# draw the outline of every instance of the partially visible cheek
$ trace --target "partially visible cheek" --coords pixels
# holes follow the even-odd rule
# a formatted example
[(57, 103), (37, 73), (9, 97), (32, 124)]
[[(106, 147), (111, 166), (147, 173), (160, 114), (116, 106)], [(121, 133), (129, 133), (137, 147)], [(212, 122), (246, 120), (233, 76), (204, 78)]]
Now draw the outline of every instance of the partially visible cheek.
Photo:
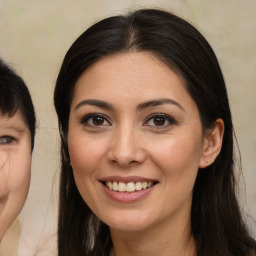
[(97, 201), (96, 194), (95, 194), (100, 185), (99, 180), (99, 174), (106, 163), (106, 154), (107, 142), (97, 139), (91, 140), (87, 140), (79, 141), (74, 139), (69, 141), (69, 153), (71, 161), (71, 165), (73, 172), (76, 185), (81, 195), (84, 200), (90, 207), (94, 209), (95, 201)]
[(0, 172), (0, 197), (2, 198), (9, 195), (14, 194), (18, 197), (25, 197), (27, 194), (30, 182), (31, 170), (31, 155), (30, 151), (22, 150), (13, 151), (0, 151), (0, 167), (1, 165)]
[(80, 164), (76, 162), (77, 163), (73, 166), (72, 166), (75, 183), (80, 194), (83, 199), (90, 208), (94, 209), (95, 201), (95, 189), (97, 188), (97, 184), (98, 182), (96, 177), (95, 172), (97, 172), (96, 167), (94, 162), (92, 163), (91, 159), (87, 158), (84, 158), (84, 162)]
[(71, 164), (76, 185), (81, 195), (86, 202), (90, 204), (87, 197), (94, 196), (91, 195), (93, 188), (92, 186), (97, 182), (97, 175), (102, 157), (103, 154), (102, 147), (99, 146), (99, 144), (91, 141), (83, 141), (83, 143), (73, 140), (72, 143), (69, 143), (69, 152), (70, 156)]
[(160, 169), (165, 170), (179, 164), (182, 149), (181, 145), (173, 140), (169, 139), (170, 140), (167, 139), (159, 141), (155, 142), (151, 142), (149, 153), (150, 157)]
[(26, 197), (29, 188), (31, 175), (31, 154), (29, 151), (25, 156), (21, 156), (18, 160), (17, 158), (15, 163), (13, 160), (12, 165), (12, 186), (10, 189), (14, 191), (18, 191), (22, 197)]
[(194, 176), (197, 172), (198, 168), (199, 158), (198, 150), (192, 144), (187, 142), (187, 141), (182, 139), (178, 140), (169, 140), (167, 139), (160, 142), (153, 144), (150, 151), (151, 158), (159, 169), (162, 170), (164, 175), (170, 177), (173, 183), (177, 177), (185, 175)]
[(99, 166), (103, 159), (106, 151), (106, 147), (104, 146), (104, 142), (97, 140), (85, 140), (81, 141), (73, 140), (73, 141), (69, 143), (69, 153), (70, 157), (71, 165), (73, 169), (76, 173), (76, 175), (88, 175), (93, 172), (97, 169), (99, 168)]
[(193, 190), (198, 170), (197, 159), (197, 153), (193, 152), (192, 147), (187, 145), (180, 140), (179, 143), (169, 141), (168, 143), (164, 142), (160, 144), (154, 148), (154, 152), (151, 151), (151, 155), (155, 165), (159, 171), (163, 175), (160, 175), (160, 184), (162, 183), (162, 187), (164, 190), (163, 194), (169, 195), (168, 197), (164, 197), (161, 199), (163, 205), (169, 205), (169, 207), (163, 209), (163, 214), (169, 215), (170, 211), (175, 212), (186, 207), (190, 207), (191, 203)]
[[(31, 173), (31, 152), (22, 151), (25, 153), (20, 155), (12, 153), (8, 155), (8, 159), (5, 165), (7, 169), (5, 170), (8, 175), (5, 186), (5, 190), (6, 194), (4, 196), (8, 201), (8, 208), (6, 209), (9, 213), (11, 219), (18, 215), (24, 204), (28, 193), (30, 181)], [(2, 187), (0, 190), (3, 192)]]
[(8, 179), (9, 174), (10, 176), (9, 170), (8, 153), (2, 150), (0, 150), (0, 197), (2, 197), (6, 190)]
[(8, 155), (8, 153), (6, 151), (2, 150), (0, 150), (0, 172), (3, 173), (1, 172), (7, 161)]

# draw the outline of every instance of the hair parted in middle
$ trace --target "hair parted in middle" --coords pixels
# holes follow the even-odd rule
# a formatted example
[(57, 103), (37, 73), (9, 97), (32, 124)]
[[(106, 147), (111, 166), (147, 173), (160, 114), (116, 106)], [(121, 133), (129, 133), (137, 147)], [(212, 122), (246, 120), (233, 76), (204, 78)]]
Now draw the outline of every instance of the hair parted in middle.
[[(61, 140), (61, 149), (62, 165), (61, 169), (58, 242), (59, 255), (63, 256), (80, 255), (108, 255), (112, 242), (110, 236), (109, 227), (98, 219), (86, 204), (78, 192), (70, 163), (67, 139), (70, 107), (76, 83), (83, 72), (96, 62), (109, 55), (124, 54), (131, 52), (150, 52), (184, 79), (187, 91), (196, 103), (199, 111), (203, 129), (211, 128), (217, 118), (221, 118), (224, 122), (225, 128), (222, 149), (215, 162), (207, 168), (199, 170), (194, 188), (191, 215), (191, 226), (192, 234), (195, 239), (198, 255), (226, 255), (247, 255), (248, 248), (253, 245), (253, 241), (249, 236), (243, 221), (235, 193), (236, 182), (234, 173), (233, 144), (233, 126), (225, 83), (218, 61), (210, 45), (197, 29), (184, 20), (169, 12), (153, 9), (141, 9), (124, 16), (115, 16), (101, 20), (85, 31), (71, 46), (64, 59), (57, 79), (54, 97), (55, 106), (58, 117)], [(241, 241), (240, 245), (236, 241)]]

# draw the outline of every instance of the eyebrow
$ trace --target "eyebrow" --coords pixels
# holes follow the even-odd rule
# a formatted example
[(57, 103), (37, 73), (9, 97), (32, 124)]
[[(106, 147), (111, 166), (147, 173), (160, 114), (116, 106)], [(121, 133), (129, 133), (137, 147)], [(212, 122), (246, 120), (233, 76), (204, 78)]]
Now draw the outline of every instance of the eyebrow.
[(144, 103), (139, 104), (137, 108), (137, 110), (142, 110), (146, 108), (158, 106), (162, 105), (167, 104), (175, 105), (176, 106), (182, 110), (185, 111), (181, 104), (180, 104), (176, 101), (172, 99), (167, 98), (163, 98), (161, 99), (157, 99), (148, 101)]
[(113, 110), (113, 106), (110, 104), (104, 101), (93, 99), (87, 99), (82, 101), (76, 105), (75, 110), (76, 110), (80, 107), (84, 105), (90, 105), (99, 107), (105, 109), (109, 110)]
[(11, 130), (15, 131), (19, 133), (23, 133), (26, 132), (26, 128), (19, 127), (11, 125), (0, 125), (0, 130), (3, 129), (5, 129), (9, 131), (10, 130)]
[[(139, 104), (136, 109), (139, 111), (140, 111), (146, 108), (168, 104), (174, 105), (180, 108), (181, 110), (185, 111), (181, 104), (180, 104), (176, 101), (172, 99), (166, 98), (161, 98), (163, 99), (158, 99), (152, 100)], [(82, 101), (75, 106), (75, 110), (76, 110), (82, 106), (87, 105), (95, 106), (108, 110), (114, 110), (114, 107), (110, 104), (106, 102), (101, 100), (91, 99), (87, 99)]]

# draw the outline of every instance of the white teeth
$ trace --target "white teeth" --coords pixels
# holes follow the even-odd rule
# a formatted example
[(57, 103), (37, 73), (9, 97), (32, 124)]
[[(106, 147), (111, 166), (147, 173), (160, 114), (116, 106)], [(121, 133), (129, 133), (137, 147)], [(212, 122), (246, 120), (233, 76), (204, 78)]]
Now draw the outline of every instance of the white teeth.
[(147, 182), (143, 182), (142, 185), (143, 189), (146, 189), (147, 187)]
[(113, 187), (113, 186), (112, 182), (108, 181), (107, 180), (107, 184), (106, 182), (107, 187), (111, 189), (112, 191)]
[(117, 182), (113, 182), (113, 187), (111, 188), (115, 191), (118, 191), (119, 190), (118, 183)]
[(149, 188), (152, 186), (153, 186), (153, 182), (145, 182), (147, 181), (141, 182), (135, 182), (137, 183), (132, 182), (126, 183), (122, 182), (118, 182), (114, 181), (115, 182), (109, 181), (107, 181), (106, 184), (107, 187), (112, 190), (122, 192), (133, 192), (138, 191)]
[(127, 183), (126, 187), (126, 191), (129, 192), (134, 192), (135, 190), (135, 186), (134, 182), (130, 182), (128, 183)]
[(119, 182), (118, 189), (120, 192), (125, 192), (126, 190), (126, 184), (122, 182)]
[(142, 190), (142, 183), (140, 182), (136, 182), (135, 186), (137, 191)]

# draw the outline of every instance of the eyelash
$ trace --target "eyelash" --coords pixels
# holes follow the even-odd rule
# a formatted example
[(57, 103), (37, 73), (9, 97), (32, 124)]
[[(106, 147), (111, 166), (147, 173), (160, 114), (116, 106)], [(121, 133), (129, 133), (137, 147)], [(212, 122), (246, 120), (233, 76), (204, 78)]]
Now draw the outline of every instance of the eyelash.
[(16, 140), (14, 137), (10, 136), (1, 136), (0, 139), (0, 145), (8, 145), (12, 143), (12, 142)]
[[(152, 126), (158, 128), (158, 129), (165, 128), (171, 125), (177, 124), (177, 121), (172, 117), (166, 114), (162, 113), (154, 113), (147, 117), (146, 122), (143, 124), (147, 126)], [(156, 125), (148, 125), (149, 121), (154, 120), (154, 118), (160, 118), (164, 120), (164, 124), (163, 125), (159, 125), (159, 126), (155, 124)], [(166, 122), (167, 120), (168, 124), (166, 124)]]
[[(89, 114), (82, 118), (81, 123), (84, 124), (85, 124), (92, 127), (101, 126), (107, 126), (111, 125), (107, 118), (106, 117), (106, 116), (100, 113), (91, 113), (93, 114)], [(93, 117), (94, 118), (100, 118), (104, 121), (102, 122), (106, 122), (109, 124), (105, 125), (101, 124), (97, 125), (92, 123), (91, 124), (89, 123), (90, 121), (93, 122)], [(96, 121), (95, 119), (94, 120)]]
[[(168, 126), (176, 124), (177, 122), (174, 118), (166, 114), (162, 113), (154, 113), (147, 117), (146, 120), (143, 125), (148, 126), (156, 127), (159, 129), (168, 127)], [(103, 126), (110, 126), (111, 124), (105, 115), (100, 113), (91, 113), (82, 118), (81, 123), (92, 127)], [(148, 123), (152, 120), (154, 123), (154, 118), (158, 118), (163, 119), (159, 121), (164, 121), (163, 125), (159, 125), (153, 124), (155, 125), (151, 125)], [(98, 121), (99, 121), (103, 122), (98, 124), (92, 123), (93, 122), (98, 120), (95, 118), (100, 118)], [(107, 124), (103, 124), (106, 122), (107, 122)], [(168, 124), (165, 123), (168, 122)]]

